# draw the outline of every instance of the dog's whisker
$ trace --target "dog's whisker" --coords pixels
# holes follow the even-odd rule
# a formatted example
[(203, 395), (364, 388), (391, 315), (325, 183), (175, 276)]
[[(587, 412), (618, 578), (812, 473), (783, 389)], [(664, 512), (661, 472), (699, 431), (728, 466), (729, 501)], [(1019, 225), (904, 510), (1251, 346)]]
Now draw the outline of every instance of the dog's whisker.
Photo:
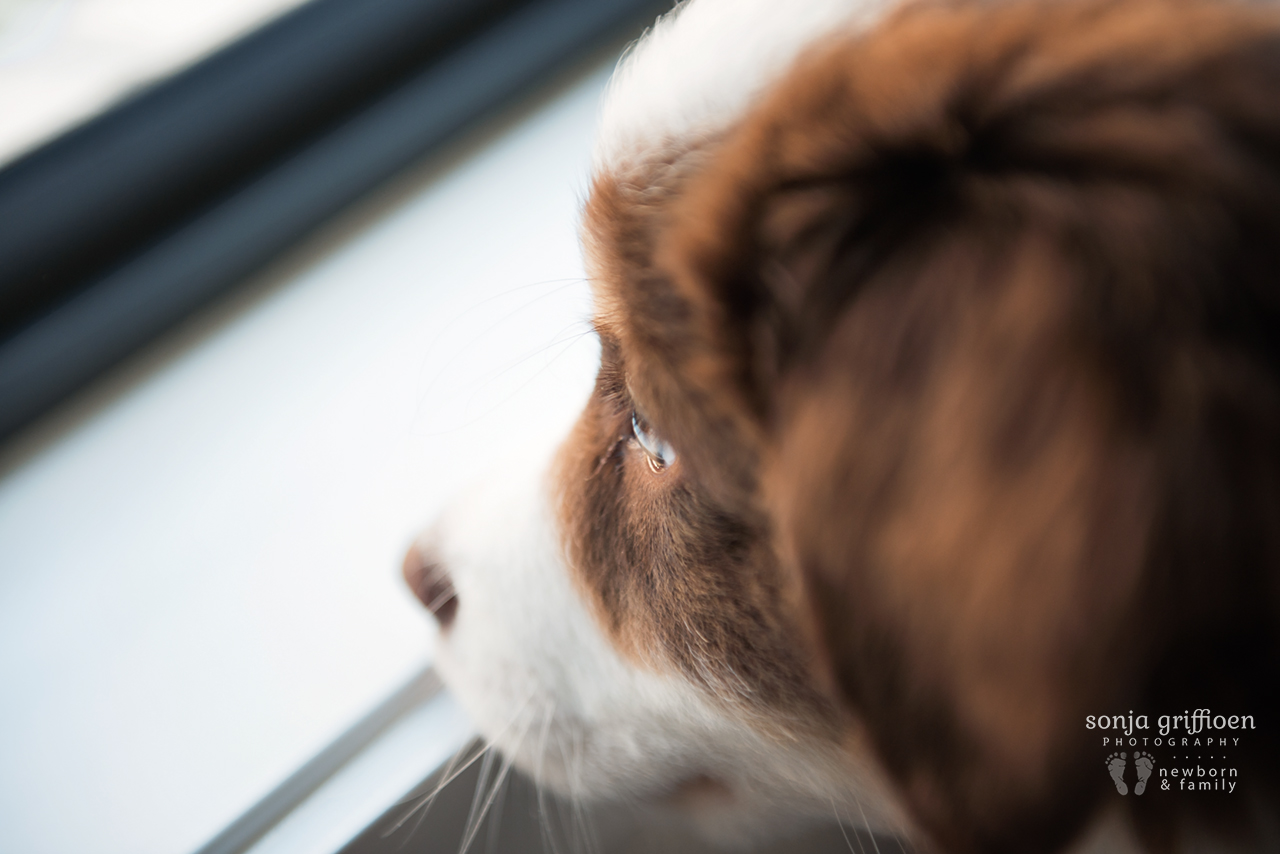
[[(418, 811), (418, 816), (413, 825), (406, 834), (398, 847), (402, 849), (416, 836), (430, 810), (439, 791), (439, 789), (420, 800), (418, 805), (396, 824), (401, 826), (407, 818)], [(480, 755), (484, 754), (488, 749), (487, 745), (480, 751)]]
[(504, 805), (511, 778), (510, 773), (504, 776), (500, 775), (500, 779), (496, 787), (497, 795), (490, 812), (491, 818), (487, 835), (485, 850), (486, 854), (497, 854), (497, 845), (500, 840), (501, 825)]
[[(875, 835), (867, 825), (864, 812), (862, 824), (859, 826), (845, 804), (845, 813), (840, 813), (840, 809), (837, 805), (837, 813), (840, 818), (842, 833), (847, 833), (847, 828), (854, 828), (854, 838), (857, 842), (858, 854), (867, 854), (867, 849), (863, 836), (870, 836), (873, 847), (878, 851), (878, 846)], [(862, 810), (861, 804), (856, 792), (849, 792), (850, 796), (858, 806), (860, 814)]]
[(511, 287), (476, 303), (468, 311), (474, 310), (491, 302), (531, 288), (542, 287), (550, 285), (557, 285), (557, 290), (574, 284), (589, 283), (590, 280), (584, 277), (565, 277), (561, 278), (541, 280)]
[(549, 847), (553, 854), (559, 854), (559, 848), (555, 841), (553, 829), (550, 825), (550, 815), (546, 806), (545, 787), (542, 782), (547, 749), (547, 744), (554, 715), (554, 705), (550, 705), (546, 711), (539, 738), (539, 744), (535, 754), (535, 786), (540, 820), (539, 825), (545, 845)]
[(548, 824), (549, 819), (545, 803), (545, 793), (543, 784), (536, 779), (534, 783), (538, 806), (540, 834), (546, 847), (551, 850), (553, 854), (557, 854), (557, 849)]
[[(473, 748), (474, 742), (464, 745), (450, 760), (441, 776), (441, 780), (427, 793), (417, 796), (418, 803), (387, 830), (383, 834), (383, 838), (390, 836), (401, 827), (420, 810), (425, 814), (440, 792), (495, 746), (497, 742), (520, 716), (536, 694), (531, 693), (522, 701), (510, 719), (488, 739), (483, 744), (478, 751), (464, 762), (458, 763), (459, 757), (464, 755)], [(413, 830), (421, 825), (421, 817)], [(410, 799), (401, 803), (408, 803)]]
[[(477, 810), (473, 800), (473, 815), (469, 817), (467, 826), (460, 849), (458, 854), (465, 854), (475, 839), (485, 818), (489, 813), (503, 788), (513, 766), (512, 760), (504, 756), (494, 781)], [(477, 786), (476, 796), (478, 796), (483, 787)]]
[[(445, 763), (441, 772), (442, 776), (448, 776), (462, 757), (477, 747), (478, 740), (473, 739), (460, 747), (450, 756), (449, 760)], [(419, 793), (408, 795), (393, 805), (398, 806), (420, 802), (428, 795)]]
[[(834, 797), (830, 797), (830, 804), (834, 815), (850, 854), (857, 854), (849, 837), (844, 820), (840, 813), (835, 801)], [(859, 842), (859, 848), (861, 848), (861, 842)]]
[[(566, 349), (584, 338), (595, 334), (594, 329), (588, 328), (565, 337), (565, 331), (581, 325), (583, 321), (577, 321), (563, 328), (545, 345), (527, 353), (507, 366), (488, 376), (488, 380), (496, 379), (523, 365), (531, 359), (556, 347), (560, 346)], [(546, 365), (539, 372), (546, 369)], [(556, 359), (562, 354), (557, 354)]]
[(562, 348), (536, 371), (500, 400), (496, 401), (490, 408), (478, 414), (470, 421), (455, 429), (465, 429), (483, 419), (509, 401), (554, 365), (576, 344), (584, 338), (594, 334), (590, 329), (579, 333), (566, 340), (554, 340), (486, 378), (485, 382), (478, 385), (464, 404), (465, 409), (486, 384), (499, 378), (521, 366), (539, 354), (558, 346)]
[[(474, 336), (471, 343), (475, 344), (513, 317), (526, 310), (540, 301), (582, 282), (582, 279), (566, 279), (558, 286), (537, 296), (518, 306), (495, 320)], [(465, 347), (444, 363), (431, 385), (451, 368), (454, 362), (461, 358), (466, 348)], [(458, 318), (465, 316), (467, 312), (463, 312)], [(497, 298), (491, 296), (490, 301)], [(476, 307), (485, 303), (481, 302)]]
[(581, 753), (578, 748), (580, 731), (576, 728), (569, 733), (568, 757), (566, 759), (566, 769), (569, 780), (569, 792), (568, 805), (572, 821), (573, 832), (571, 839), (577, 851), (587, 851), (587, 840), (584, 832), (580, 793), (582, 792), (581, 773)]
[[(580, 277), (548, 280), (517, 286), (477, 302), (457, 314), (449, 326), (455, 325), (472, 313), (495, 301), (529, 288), (553, 284), (557, 286), (522, 304), (496, 320), (476, 335), (469, 344), (461, 348), (442, 364), (436, 375), (428, 384), (427, 391), (431, 391), (441, 376), (449, 372), (455, 362), (462, 358), (468, 348), (474, 345), (504, 322), (535, 304), (539, 301), (575, 285), (588, 281)], [(425, 352), (431, 352), (438, 344), (444, 333), (440, 332), (427, 348)]]
[[(409, 796), (396, 805), (412, 804), (411, 808), (389, 828), (383, 832), (382, 838), (387, 838), (396, 832), (411, 818), (416, 814), (422, 813), (406, 838), (405, 843), (413, 836), (436, 796), (443, 788), (446, 783), (441, 783), (428, 792)], [(473, 740), (462, 746), (451, 756), (442, 773), (442, 779), (446, 781), (452, 780), (455, 775), (454, 771), (461, 759), (477, 746)], [(472, 763), (476, 757), (472, 757), (462, 766), (464, 769)], [(482, 745), (476, 756), (484, 752), (488, 747)]]
[(508, 776), (520, 747), (532, 724), (534, 715), (530, 715), (529, 719), (522, 727), (513, 740), (510, 751), (504, 752), (497, 776), (487, 795), (480, 801), (480, 794), (483, 790), (492, 768), (494, 753), (490, 753), (481, 769), (459, 854), (465, 854), (477, 834), (484, 819)]
[(482, 799), (482, 795), (491, 774), (495, 756), (495, 752), (491, 750), (486, 753), (479, 769), (474, 788), (467, 819), (464, 825), (464, 833), (458, 849), (458, 854), (465, 854), (472, 832), (473, 827), (477, 824), (477, 816)]
[(554, 364), (570, 348), (584, 338), (593, 335), (594, 331), (589, 329), (564, 337), (564, 330), (580, 325), (580, 321), (561, 329), (547, 344), (525, 354), (504, 367), (488, 375), (473, 389), (470, 397), (464, 402), (464, 406), (469, 405), (485, 386), (524, 365), (539, 355), (560, 347), (560, 351), (521, 385), (515, 389), (503, 400), (494, 405), (495, 408), (517, 393)]
[[(438, 399), (441, 395), (440, 387), (450, 388), (445, 378), (457, 375), (460, 366), (471, 362), (475, 352), (483, 347), (486, 339), (500, 334), (504, 324), (510, 325), (512, 320), (539, 302), (555, 295), (566, 289), (585, 284), (587, 280), (580, 277), (551, 280), (513, 288), (479, 302), (460, 312), (447, 324), (438, 331), (423, 352), (423, 361), (430, 359), (439, 365), (427, 381), (417, 406), (415, 416), (425, 416), (425, 401)], [(431, 357), (442, 349), (442, 342), (472, 313), (489, 303), (531, 287), (559, 283), (555, 288), (546, 289), (537, 296), (524, 302), (491, 322), (483, 329), (467, 338), (448, 353)], [(446, 429), (426, 428), (422, 434), (426, 438), (445, 436), (470, 427), (473, 422), (451, 428), (441, 424), (435, 425)], [(580, 325), (581, 321), (574, 321), (567, 329)], [(579, 335), (595, 333), (593, 325), (587, 332)], [(488, 414), (483, 412), (476, 420)], [(554, 340), (549, 346), (556, 345)]]
[[(580, 796), (575, 795), (573, 802), (578, 821), (583, 833), (585, 845), (588, 852), (595, 852), (599, 850), (599, 845), (595, 832), (594, 823), (588, 813)], [(586, 753), (585, 746), (583, 742), (585, 735), (581, 729), (575, 730), (573, 744), (576, 792), (585, 792), (582, 782), (582, 763)]]
[(875, 854), (880, 854), (876, 834), (870, 832), (870, 825), (862, 805), (861, 801), (856, 792), (851, 792), (854, 803), (857, 807), (862, 819), (862, 827), (867, 828)]
[[(400, 847), (402, 848), (416, 835), (436, 797), (443, 788), (442, 784), (425, 799), (422, 810), (414, 824), (403, 840)], [(476, 758), (488, 756), (492, 749), (492, 744), (485, 743), (475, 756), (463, 766), (463, 770), (474, 762)], [(457, 776), (456, 772), (453, 776), (446, 775), (446, 779), (451, 780)]]
[(556, 732), (556, 744), (567, 779), (569, 792), (567, 798), (561, 799), (557, 802), (557, 810), (561, 823), (569, 834), (570, 847), (580, 852), (585, 849), (586, 841), (579, 813), (580, 809), (581, 778), (578, 757), (581, 752), (574, 749), (581, 732), (576, 726), (566, 735), (570, 740), (566, 748), (566, 737), (560, 732)]

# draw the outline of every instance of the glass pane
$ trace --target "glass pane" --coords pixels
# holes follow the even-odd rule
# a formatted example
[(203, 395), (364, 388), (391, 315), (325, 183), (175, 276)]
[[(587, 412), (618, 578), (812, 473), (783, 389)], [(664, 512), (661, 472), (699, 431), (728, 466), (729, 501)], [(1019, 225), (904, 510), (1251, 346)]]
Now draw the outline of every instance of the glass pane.
[(597, 356), (576, 237), (577, 210), (586, 187), (591, 131), (606, 69), (598, 70), (464, 156), (429, 163), (283, 263), (231, 302), (173, 336), (0, 458), (0, 850), (30, 852), (184, 852), (197, 848), (418, 669), (429, 657), (429, 620), (398, 579), (400, 558), (410, 538), (458, 488), (498, 455), (566, 428), (589, 391)]

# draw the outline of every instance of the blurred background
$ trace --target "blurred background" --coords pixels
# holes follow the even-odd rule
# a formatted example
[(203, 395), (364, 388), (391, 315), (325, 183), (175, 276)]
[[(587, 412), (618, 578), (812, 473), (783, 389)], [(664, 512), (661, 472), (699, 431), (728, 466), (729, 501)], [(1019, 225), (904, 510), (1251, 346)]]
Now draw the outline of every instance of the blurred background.
[(487, 459), (565, 429), (588, 392), (596, 357), (576, 236), (598, 98), (618, 53), (670, 3), (604, 0), (0, 0), (0, 852), (336, 851), (470, 737), (466, 722), (432, 680), (430, 622), (399, 581), (399, 560), (410, 538)]
[(8, 162), (76, 123), (108, 107), (132, 91), (191, 64), (260, 25), (299, 5), (302, 0), (223, 0), (217, 3), (200, 3), (189, 0), (0, 0), (0, 101), (6, 108), (0, 131), (0, 163)]

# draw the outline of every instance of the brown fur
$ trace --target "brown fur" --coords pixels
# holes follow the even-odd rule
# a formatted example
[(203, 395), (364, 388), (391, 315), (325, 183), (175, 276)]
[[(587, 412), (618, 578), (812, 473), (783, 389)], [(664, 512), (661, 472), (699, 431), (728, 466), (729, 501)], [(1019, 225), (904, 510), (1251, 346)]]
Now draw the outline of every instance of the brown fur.
[[(1260, 720), (1245, 779), (1254, 800), (1271, 798), (1280, 758), (1268, 729), (1277, 719), (1280, 580), (1280, 21), (1272, 10), (1237, 3), (1068, 0), (915, 5), (864, 36), (835, 40), (807, 58), (731, 133), (635, 175), (599, 177), (586, 213), (605, 359), (595, 394), (563, 456), (564, 514), (578, 577), (619, 646), (654, 667), (675, 666), (732, 703), (827, 731), (860, 720), (914, 815), (947, 850), (1054, 851), (1080, 831), (1109, 784), (1082, 723), (1086, 714), (1230, 707)], [(1154, 848), (1208, 817), (1169, 797), (1126, 800)], [(681, 453), (674, 467), (654, 473), (629, 434), (636, 406)]]

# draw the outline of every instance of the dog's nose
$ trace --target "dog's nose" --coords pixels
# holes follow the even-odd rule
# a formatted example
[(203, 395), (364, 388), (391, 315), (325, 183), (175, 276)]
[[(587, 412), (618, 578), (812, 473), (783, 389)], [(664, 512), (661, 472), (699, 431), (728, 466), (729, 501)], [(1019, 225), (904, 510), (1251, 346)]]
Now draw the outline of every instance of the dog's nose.
[(448, 629), (456, 616), (458, 601), (452, 579), (441, 561), (415, 544), (408, 551), (404, 559), (403, 570), (405, 581), (417, 597), (438, 621), (442, 629)]

